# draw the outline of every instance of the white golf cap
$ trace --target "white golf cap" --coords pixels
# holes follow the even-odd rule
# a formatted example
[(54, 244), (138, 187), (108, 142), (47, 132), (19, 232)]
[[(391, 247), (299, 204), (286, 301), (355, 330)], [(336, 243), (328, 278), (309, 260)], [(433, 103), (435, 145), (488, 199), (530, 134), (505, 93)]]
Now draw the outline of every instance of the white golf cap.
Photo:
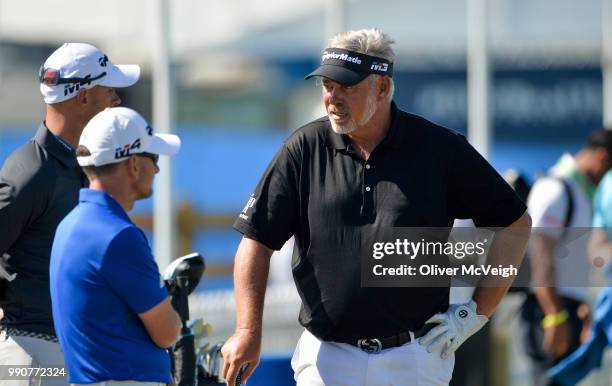
[(179, 151), (181, 142), (178, 136), (170, 134), (154, 134), (152, 128), (140, 114), (133, 110), (125, 107), (111, 107), (104, 110), (93, 117), (84, 128), (78, 144), (85, 146), (92, 155), (76, 157), (80, 166), (100, 166), (120, 162), (135, 154), (148, 153), (163, 155), (174, 155)]
[[(39, 75), (40, 87), (45, 103), (50, 104), (62, 102), (76, 96), (80, 88), (91, 88), (98, 85), (116, 88), (127, 87), (136, 83), (140, 75), (140, 67), (136, 65), (115, 65), (109, 60), (107, 55), (93, 45), (82, 43), (65, 43), (49, 56), (42, 67)], [(69, 81), (74, 78), (78, 80), (74, 82)]]

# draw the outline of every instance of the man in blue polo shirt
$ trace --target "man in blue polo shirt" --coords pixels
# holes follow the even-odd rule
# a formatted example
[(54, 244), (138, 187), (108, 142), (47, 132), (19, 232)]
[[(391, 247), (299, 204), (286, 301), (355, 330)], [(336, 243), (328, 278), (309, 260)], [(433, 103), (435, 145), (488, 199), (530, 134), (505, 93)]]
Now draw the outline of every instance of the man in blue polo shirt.
[(165, 348), (174, 344), (179, 334), (180, 320), (173, 308), (144, 233), (131, 222), (127, 214), (136, 200), (151, 197), (153, 177), (159, 171), (157, 160), (159, 155), (173, 155), (180, 149), (180, 140), (177, 136), (154, 134), (152, 129), (139, 114), (129, 108), (117, 107), (106, 109), (95, 116), (86, 126), (80, 138), (77, 154), (78, 161), (90, 181), (90, 189), (81, 189), (79, 203), (58, 226), (51, 254), (50, 277), (54, 324), (61, 347), (64, 352), (70, 384), (88, 384), (104, 382), (108, 385), (120, 380), (122, 384), (171, 383), (170, 360)]

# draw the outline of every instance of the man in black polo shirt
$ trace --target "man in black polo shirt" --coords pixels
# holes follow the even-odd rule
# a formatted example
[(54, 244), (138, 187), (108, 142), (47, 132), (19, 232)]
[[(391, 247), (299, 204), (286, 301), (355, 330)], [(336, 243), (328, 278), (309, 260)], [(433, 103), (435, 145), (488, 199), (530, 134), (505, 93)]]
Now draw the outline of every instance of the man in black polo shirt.
[[(223, 348), (225, 378), (232, 384), (241, 368), (244, 381), (259, 363), (263, 304), (270, 257), (290, 236), (296, 236), (292, 271), (302, 302), (299, 320), (305, 329), (291, 362), (298, 385), (447, 385), (451, 377), (455, 349), (484, 325), (505, 293), (511, 281), (479, 286), (468, 304), (449, 306), (449, 287), (415, 288), (362, 287), (361, 282), (361, 242), (378, 229), (401, 227), (451, 227), (455, 218), (471, 218), (479, 226), (529, 229), (530, 221), (525, 206), (493, 168), (468, 144), (464, 137), (417, 116), (403, 112), (392, 102), (393, 88), (392, 74), (394, 57), (389, 36), (378, 29), (343, 32), (333, 38), (330, 45), (323, 53), (321, 66), (308, 76), (322, 78), (322, 94), (327, 116), (298, 129), (281, 147), (234, 225), (244, 236), (236, 255), (234, 272), (237, 310), (237, 330)], [(510, 244), (507, 229), (497, 234), (489, 253), (503, 249), (505, 258), (518, 265), (524, 252), (528, 231)]]
[[(65, 43), (46, 60), (39, 73), (40, 89), (46, 104), (46, 116), (34, 138), (11, 154), (0, 171), (0, 225), (1, 307), (4, 312), (0, 342), (0, 364), (5, 370), (0, 379), (0, 385), (11, 376), (5, 371), (9, 366), (46, 367), (64, 367), (64, 360), (55, 333), (51, 311), (49, 272), (50, 253), (57, 225), (78, 203), (79, 190), (88, 183), (76, 160), (75, 149), (84, 126), (94, 115), (108, 107), (119, 105), (121, 101), (113, 88), (130, 86), (138, 80), (140, 72), (138, 65), (114, 65), (103, 52), (91, 45), (80, 43)], [(25, 384), (67, 384), (64, 377), (33, 377), (19, 381)], [(65, 370), (58, 370), (54, 374), (65, 375)]]

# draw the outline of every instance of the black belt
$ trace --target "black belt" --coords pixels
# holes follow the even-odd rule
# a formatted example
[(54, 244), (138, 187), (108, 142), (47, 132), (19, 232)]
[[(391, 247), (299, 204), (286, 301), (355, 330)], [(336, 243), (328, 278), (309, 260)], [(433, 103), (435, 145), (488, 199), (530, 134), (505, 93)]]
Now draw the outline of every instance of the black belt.
[[(343, 342), (343, 343), (347, 343), (359, 348), (368, 353), (378, 353), (383, 350), (386, 349), (400, 346), (410, 342), (413, 338), (410, 332), (402, 332), (395, 335), (383, 338), (366, 338)], [(428, 323), (415, 332), (413, 334), (415, 340), (423, 336), (438, 324), (435, 323)]]
[(56, 336), (48, 334), (32, 332), (22, 330), (17, 328), (11, 327), (6, 327), (6, 337), (14, 336), (27, 337), (44, 340), (49, 342), (58, 343), (58, 340)]

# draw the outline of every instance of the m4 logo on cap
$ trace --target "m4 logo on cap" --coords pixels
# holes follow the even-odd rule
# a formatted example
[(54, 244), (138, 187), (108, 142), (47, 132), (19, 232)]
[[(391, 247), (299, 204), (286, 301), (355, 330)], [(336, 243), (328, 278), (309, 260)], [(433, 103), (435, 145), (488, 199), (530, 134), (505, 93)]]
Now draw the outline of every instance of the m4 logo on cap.
[(69, 83), (71, 84), (66, 84), (64, 87), (64, 96), (66, 96), (75, 92), (78, 92), (80, 89), (80, 84), (78, 83)]
[(127, 157), (131, 155), (131, 151), (135, 149), (139, 149), (141, 147), (141, 143), (140, 138), (138, 138), (131, 144), (127, 144), (122, 147), (116, 148), (115, 153), (115, 159), (117, 159)]
[(371, 70), (379, 71), (383, 72), (387, 72), (388, 68), (388, 63), (373, 62), (371, 66)]

